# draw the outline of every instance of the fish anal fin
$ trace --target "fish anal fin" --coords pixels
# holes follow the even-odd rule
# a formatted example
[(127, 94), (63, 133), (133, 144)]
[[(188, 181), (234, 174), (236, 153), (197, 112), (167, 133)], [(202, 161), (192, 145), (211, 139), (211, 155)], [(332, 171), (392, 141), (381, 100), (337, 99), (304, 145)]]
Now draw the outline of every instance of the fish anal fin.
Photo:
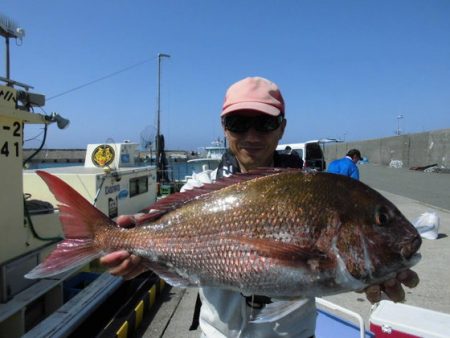
[(191, 286), (199, 286), (188, 279), (181, 276), (174, 270), (157, 263), (148, 260), (144, 260), (142, 264), (146, 266), (147, 268), (151, 270), (170, 285), (176, 287), (185, 288)]

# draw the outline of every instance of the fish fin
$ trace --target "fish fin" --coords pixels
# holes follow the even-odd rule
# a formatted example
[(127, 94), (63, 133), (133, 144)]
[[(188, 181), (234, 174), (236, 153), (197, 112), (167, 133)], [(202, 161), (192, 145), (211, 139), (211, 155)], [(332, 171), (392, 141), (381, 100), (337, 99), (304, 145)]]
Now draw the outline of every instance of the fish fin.
[(277, 174), (288, 171), (301, 171), (300, 169), (284, 168), (260, 168), (244, 173), (237, 173), (229, 177), (218, 178), (214, 183), (208, 183), (196, 188), (172, 194), (154, 203), (141, 211), (148, 213), (138, 220), (139, 224), (143, 223), (143, 220), (148, 221), (154, 221), (163, 215), (172, 210), (176, 209), (189, 202), (197, 199), (201, 196), (206, 195), (212, 192), (220, 190), (234, 184), (251, 180), (259, 177), (263, 177)]
[(35, 268), (25, 275), (25, 278), (34, 279), (55, 276), (72, 269), (78, 268), (88, 263), (94, 259), (98, 258), (101, 254), (92, 244), (92, 239), (67, 239), (58, 244), (55, 250), (46, 258), (44, 262), (35, 267)]
[(58, 206), (60, 213), (59, 217), (63, 227), (63, 231), (65, 239), (72, 238), (78, 239), (85, 238), (94, 238), (95, 227), (111, 225), (116, 227), (116, 223), (114, 222), (89, 202), (65, 182), (59, 178), (44, 171), (37, 170), (36, 174), (40, 176), (46, 183), (58, 202)]
[(58, 202), (59, 213), (59, 218), (62, 224), (65, 240), (58, 244), (56, 248), (43, 262), (24, 276), (31, 279), (48, 277), (57, 275), (61, 273), (84, 265), (96, 258), (101, 257), (101, 250), (94, 244), (95, 228), (102, 226), (116, 226), (116, 224), (100, 211), (92, 205), (76, 191), (61, 179), (44, 171), (35, 171), (46, 183)]
[(271, 240), (245, 237), (233, 237), (229, 236), (227, 238), (238, 242), (243, 245), (247, 245), (250, 249), (255, 251), (258, 255), (279, 261), (282, 265), (296, 267), (307, 267), (312, 260), (321, 260), (326, 257), (323, 253), (311, 251), (311, 249), (302, 247), (298, 245)]
[(193, 283), (188, 279), (181, 276), (175, 271), (174, 271), (169, 268), (155, 262), (150, 261), (146, 259), (143, 263), (147, 268), (151, 270), (170, 285), (174, 287), (185, 288), (191, 286), (198, 285)]
[(296, 310), (302, 306), (310, 300), (307, 299), (295, 299), (297, 300), (281, 301), (275, 301), (271, 303), (265, 305), (250, 321), (252, 323), (256, 323), (273, 322), (278, 320), (284, 317), (290, 313)]

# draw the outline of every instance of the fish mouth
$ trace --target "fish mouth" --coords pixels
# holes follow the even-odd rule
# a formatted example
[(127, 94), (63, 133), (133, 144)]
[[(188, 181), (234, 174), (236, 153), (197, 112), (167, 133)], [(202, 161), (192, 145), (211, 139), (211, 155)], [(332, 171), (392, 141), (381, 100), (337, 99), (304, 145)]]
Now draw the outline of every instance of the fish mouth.
[(405, 265), (407, 268), (411, 267), (415, 265), (421, 260), (422, 256), (421, 254), (417, 252), (418, 253), (413, 254), (409, 259), (405, 260)]
[(364, 280), (367, 285), (380, 284), (390, 279), (395, 278), (398, 273), (403, 270), (408, 269), (415, 265), (421, 260), (422, 256), (420, 253), (414, 253), (410, 258), (406, 259), (404, 258), (393, 265), (389, 266), (385, 266), (385, 269), (380, 270), (380, 272), (376, 274), (368, 274)]
[(403, 247), (400, 252), (401, 256), (405, 259), (408, 260), (412, 258), (416, 254), (419, 249), (421, 245), (422, 241), (420, 236), (416, 236), (412, 241), (405, 245)]

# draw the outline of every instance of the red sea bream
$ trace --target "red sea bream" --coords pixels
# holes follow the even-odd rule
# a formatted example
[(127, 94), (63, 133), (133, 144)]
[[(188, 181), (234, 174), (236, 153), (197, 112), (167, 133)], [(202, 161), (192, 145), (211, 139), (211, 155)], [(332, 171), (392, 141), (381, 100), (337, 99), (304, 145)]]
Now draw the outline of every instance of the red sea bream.
[(51, 276), (82, 265), (109, 252), (123, 249), (142, 257), (152, 269), (168, 282), (177, 286), (213, 286), (240, 291), (245, 295), (257, 294), (282, 299), (321, 296), (362, 289), (367, 286), (393, 277), (397, 272), (410, 267), (421, 258), (417, 252), (421, 244), (421, 239), (417, 231), (395, 206), (380, 194), (359, 181), (343, 176), (324, 173), (308, 173), (298, 170), (267, 169), (248, 174), (239, 174), (191, 192), (174, 194), (150, 206), (151, 212), (144, 216), (142, 225), (129, 229), (122, 228), (98, 210), (60, 179), (43, 171), (36, 172), (47, 184), (59, 203), (60, 218), (63, 225), (65, 238), (44, 262), (27, 274), (27, 278), (41, 278)]

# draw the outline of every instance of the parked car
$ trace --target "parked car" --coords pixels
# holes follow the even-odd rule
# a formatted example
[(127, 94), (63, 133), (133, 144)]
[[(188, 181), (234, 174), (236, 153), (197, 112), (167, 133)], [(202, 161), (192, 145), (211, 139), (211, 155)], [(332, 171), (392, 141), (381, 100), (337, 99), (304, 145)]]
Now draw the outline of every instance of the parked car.
[(304, 168), (310, 168), (315, 169), (319, 171), (324, 171), (326, 167), (326, 163), (324, 157), (322, 149), (318, 141), (309, 141), (304, 143), (282, 144), (278, 145), (276, 149), (278, 153), (285, 153), (294, 151), (298, 153), (304, 164)]

